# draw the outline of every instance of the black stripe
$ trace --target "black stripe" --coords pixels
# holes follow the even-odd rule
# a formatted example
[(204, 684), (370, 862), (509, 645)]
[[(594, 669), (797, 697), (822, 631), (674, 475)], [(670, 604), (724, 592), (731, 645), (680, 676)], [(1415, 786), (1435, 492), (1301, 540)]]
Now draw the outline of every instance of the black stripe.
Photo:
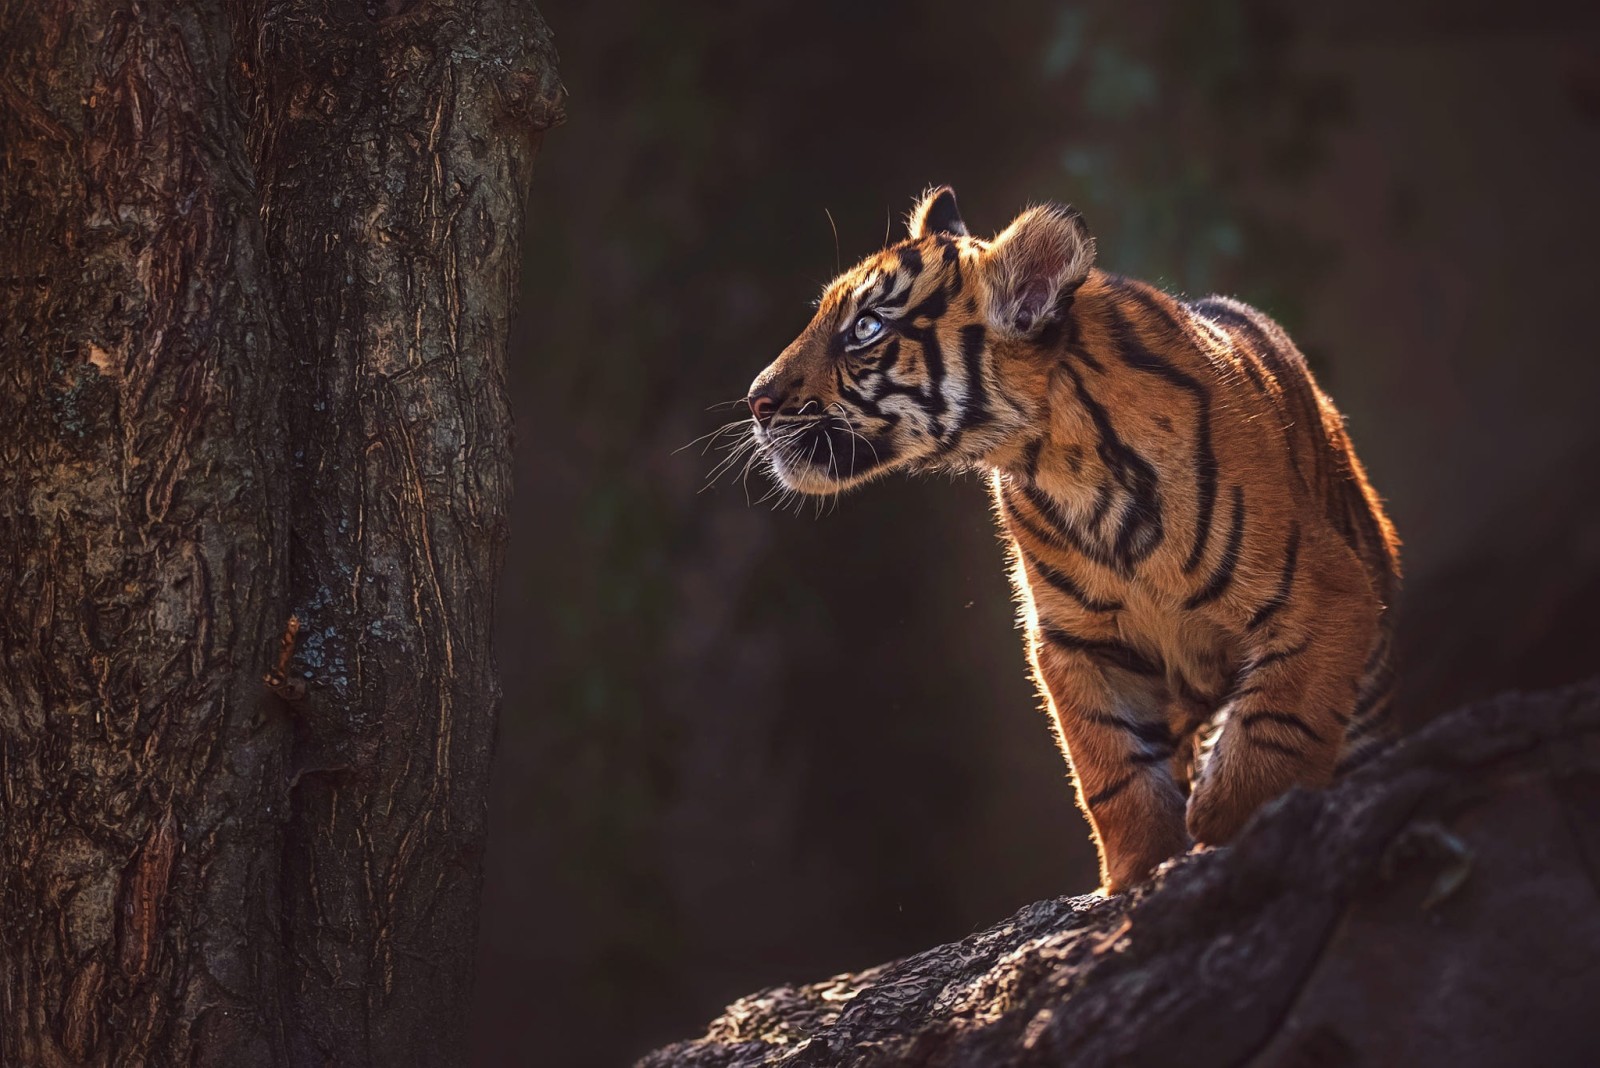
[(952, 442), (967, 430), (989, 420), (990, 412), (986, 387), (983, 381), (982, 362), (986, 330), (982, 324), (968, 324), (959, 330), (960, 348), (966, 380), (966, 401), (959, 414)]
[(1126, 789), (1136, 778), (1135, 774), (1130, 773), (1091, 796), (1085, 799), (1085, 806), (1092, 809), (1108, 802)]
[(897, 423), (899, 418), (897, 413), (885, 413), (876, 401), (868, 397), (859, 389), (840, 385), (840, 393), (843, 398), (849, 401), (864, 413), (874, 418), (889, 419), (893, 423)]
[(1262, 626), (1284, 607), (1290, 595), (1296, 570), (1300, 540), (1300, 530), (1297, 522), (1291, 526), (1285, 549), (1285, 559), (1277, 589), (1272, 597), (1252, 616), (1247, 625), (1249, 629), (1254, 630)]
[[(1274, 375), (1282, 389), (1289, 385), (1283, 381), (1287, 368), (1283, 365), (1281, 354), (1260, 323), (1253, 315), (1245, 311), (1213, 305), (1206, 314), (1207, 318), (1231, 328), (1242, 336), (1247, 351), (1260, 362), (1265, 369)], [(1295, 377), (1291, 372), (1288, 377)]]
[(1081, 652), (1110, 665), (1137, 675), (1158, 676), (1164, 673), (1160, 666), (1134, 648), (1118, 641), (1107, 639), (1087, 639), (1052, 626), (1044, 626), (1041, 632), (1046, 641), (1060, 648)]
[(1025, 471), (1028, 481), (1032, 482), (1036, 479), (1041, 455), (1044, 442), (1042, 438), (1031, 442), (1024, 448), (1024, 463)]
[(1013, 482), (1004, 493), (1019, 488), (1032, 507), (1039, 521), (1032, 519), (1010, 498), (1001, 501), (1005, 519), (1019, 527), (1043, 545), (1082, 556), (1092, 562), (1109, 569), (1115, 564), (1101, 552), (1098, 547), (1084, 540), (1073, 527), (1064, 525), (1060, 517), (1047, 510), (1054, 507), (1054, 502), (1040, 492), (1025, 485), (1018, 487)]
[(1170, 730), (1165, 723), (1157, 722), (1143, 722), (1113, 713), (1103, 712), (1090, 712), (1085, 717), (1088, 721), (1099, 725), (1113, 728), (1130, 735), (1147, 746), (1166, 748), (1169, 756), (1174, 740)]
[(1250, 744), (1258, 748), (1278, 753), (1293, 758), (1299, 759), (1305, 756), (1304, 749), (1277, 741), (1271, 738), (1245, 734), (1244, 739)]
[(1112, 491), (1110, 482), (1105, 482), (1098, 486), (1095, 504), (1090, 516), (1088, 526), (1095, 534), (1099, 534), (1112, 505)]
[(1009, 526), (1019, 527), (1041, 544), (1060, 549), (1070, 549), (1069, 545), (1065, 544), (1050, 532), (1040, 527), (1016, 508), (1015, 504), (1007, 498), (1010, 486), (1003, 487), (997, 501), (1000, 507), (1002, 520)]
[[(1368, 707), (1365, 713), (1355, 720), (1350, 732), (1351, 736), (1370, 733), (1377, 730), (1393, 716), (1396, 706), (1392, 700), (1384, 701), (1385, 694)], [(1375, 711), (1373, 706), (1378, 706)]]
[[(1154, 353), (1140, 341), (1130, 321), (1117, 308), (1111, 307), (1111, 329), (1120, 358), (1130, 368), (1154, 375), (1189, 393), (1195, 402), (1195, 444), (1194, 473), (1198, 497), (1195, 538), (1190, 554), (1183, 567), (1185, 573), (1192, 573), (1201, 563), (1210, 534), (1217, 492), (1218, 468), (1211, 436), (1210, 394), (1203, 384)], [(1198, 345), (1142, 283), (1111, 276), (1109, 280), (1118, 293), (1135, 302), (1163, 321), (1174, 340), (1197, 349)]]
[(1345, 541), (1362, 557), (1362, 545), (1368, 546), (1379, 554), (1385, 566), (1389, 566), (1389, 549), (1385, 542), (1378, 519), (1355, 473), (1352, 462), (1353, 448), (1345, 435), (1338, 457), (1338, 481), (1331, 491), (1343, 498), (1345, 519), (1341, 526), (1346, 530)]
[(944, 316), (948, 308), (948, 302), (943, 287), (936, 288), (925, 297), (922, 302), (909, 310), (905, 314), (898, 322), (903, 325), (922, 319), (928, 320), (930, 324)]
[[(942, 347), (937, 331), (937, 321), (946, 313), (948, 305), (943, 289), (938, 287), (919, 304), (906, 312), (904, 317), (895, 324), (902, 335), (918, 343), (922, 348), (926, 379), (921, 388), (897, 386), (884, 391), (903, 393), (921, 401), (921, 405), (931, 418), (933, 436), (942, 440), (947, 432), (940, 417), (948, 410), (942, 387), (946, 373)], [(915, 325), (918, 319), (928, 319), (928, 326)]]
[(1024, 558), (1028, 566), (1032, 567), (1047, 584), (1071, 598), (1087, 610), (1095, 612), (1113, 612), (1121, 610), (1124, 606), (1120, 601), (1111, 600), (1107, 601), (1096, 599), (1090, 595), (1070, 576), (1038, 559), (1030, 554), (1024, 553)]
[[(1018, 487), (1025, 498), (1042, 521), (1070, 544), (1077, 546), (1083, 542), (1069, 518), (1064, 514), (1058, 502), (1042, 491), (1033, 482), (1024, 482)], [(1088, 546), (1084, 545), (1084, 551), (1089, 552)]]
[(1245, 373), (1258, 393), (1269, 396), (1269, 390), (1260, 368), (1253, 359), (1242, 359), (1238, 362), (1243, 368)]
[(883, 374), (887, 374), (897, 365), (901, 349), (901, 339), (892, 337), (884, 346), (881, 357), (874, 365), (873, 369)]
[(1358, 521), (1353, 513), (1350, 495), (1347, 491), (1350, 487), (1350, 471), (1347, 463), (1340, 456), (1335, 484), (1329, 487), (1325, 504), (1324, 513), (1346, 544), (1360, 556), (1362, 552), (1361, 539), (1357, 531)]
[[(1319, 486), (1325, 481), (1324, 464), (1325, 449), (1321, 409), (1302, 359), (1298, 360), (1284, 350), (1299, 355), (1286, 335), (1279, 343), (1261, 322), (1250, 316), (1242, 316), (1239, 325), (1240, 332), (1248, 338), (1254, 354), (1279, 383), (1281, 394), (1279, 405), (1285, 416), (1308, 430), (1312, 453), (1312, 478)], [(1285, 433), (1292, 453), (1298, 453), (1296, 438), (1286, 426)]]
[(1288, 727), (1319, 743), (1324, 740), (1322, 736), (1298, 717), (1284, 712), (1263, 710), (1250, 712), (1241, 716), (1239, 721), (1245, 726), (1252, 726), (1259, 723), (1268, 722)]
[(949, 272), (950, 278), (946, 286), (946, 292), (947, 298), (952, 300), (961, 294), (965, 285), (965, 279), (958, 261), (958, 257), (946, 256), (946, 262), (952, 264)]
[[(1097, 373), (1104, 373), (1107, 366), (1094, 358), (1094, 354), (1080, 344), (1080, 333), (1077, 320), (1066, 320), (1072, 330), (1072, 336), (1067, 337), (1067, 354), (1079, 363)], [(1067, 360), (1061, 360), (1061, 366), (1067, 366)]]
[(1272, 651), (1255, 660), (1250, 666), (1252, 676), (1266, 667), (1284, 660), (1300, 655), (1310, 647), (1312, 641), (1308, 638), (1294, 646)]
[(915, 287), (916, 274), (903, 276), (897, 271), (881, 270), (872, 287), (859, 301), (858, 310), (865, 310), (879, 308), (897, 308), (904, 305)]
[(1108, 412), (1089, 392), (1080, 374), (1069, 362), (1060, 366), (1072, 381), (1081, 404), (1095, 426), (1098, 434), (1097, 454), (1109, 473), (1132, 499), (1124, 507), (1115, 542), (1110, 550), (1100, 549), (1098, 555), (1122, 572), (1128, 573), (1158, 547), (1164, 536), (1158, 474), (1149, 461), (1125, 444), (1117, 432)]
[(1284, 392), (1286, 399), (1292, 402), (1295, 416), (1306, 424), (1321, 428), (1320, 410), (1314, 392), (1310, 389), (1303, 364), (1285, 352), (1283, 346), (1269, 336), (1256, 324), (1252, 323), (1244, 329), (1258, 346), (1256, 351), (1263, 364), (1277, 379)]
[(1375, 706), (1380, 702), (1390, 697), (1392, 691), (1387, 684), (1374, 688), (1359, 700), (1352, 711), (1352, 718), (1362, 718)]
[(1388, 660), (1390, 652), (1390, 638), (1386, 633), (1379, 641), (1364, 668), (1357, 692), (1360, 699), (1357, 708), (1357, 715), (1363, 705), (1369, 705), (1391, 691), (1396, 675), (1394, 667)]
[[(907, 279), (903, 288), (896, 289), (891, 286), (891, 291), (879, 298), (862, 301), (862, 307), (869, 307), (873, 309), (894, 310), (901, 308), (907, 303), (915, 287), (915, 277)], [(892, 277), (898, 279), (898, 275)]]
[[(1215, 300), (1209, 298), (1189, 305), (1201, 317), (1222, 327), (1224, 334), (1230, 334), (1228, 327), (1255, 332), (1255, 327), (1244, 314)], [(1238, 363), (1257, 391), (1265, 395), (1271, 395), (1254, 350), (1249, 345), (1240, 345), (1235, 341), (1233, 348)]]
[(1228, 538), (1217, 567), (1204, 587), (1189, 598), (1184, 606), (1192, 610), (1217, 599), (1225, 592), (1231, 583), (1239, 560), (1245, 521), (1244, 494), (1242, 486), (1235, 485), (1233, 495), (1233, 518)]
[(1109, 569), (1117, 569), (1117, 561), (1104, 547), (1083, 537), (1069, 519), (1061, 511), (1058, 503), (1030, 482), (1020, 485), (1021, 492), (1038, 516), (1055, 535), (1046, 543), (1069, 546), (1093, 562)]

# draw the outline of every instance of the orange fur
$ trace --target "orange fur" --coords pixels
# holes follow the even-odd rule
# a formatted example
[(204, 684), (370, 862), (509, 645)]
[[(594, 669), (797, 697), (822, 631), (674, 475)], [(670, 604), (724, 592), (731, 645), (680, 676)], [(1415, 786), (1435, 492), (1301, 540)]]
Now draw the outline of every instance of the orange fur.
[(1255, 309), (1220, 297), (1191, 303), (1093, 268), (1094, 244), (1076, 211), (1052, 207), (1030, 208), (991, 242), (970, 237), (946, 188), (917, 205), (909, 238), (869, 258), (830, 284), (809, 327), (751, 387), (757, 434), (777, 479), (800, 493), (832, 493), (892, 470), (978, 470), (989, 474), (997, 516), (1010, 544), (1031, 663), (1095, 832), (1108, 891), (1132, 885), (1190, 842), (1226, 843), (1260, 806), (1293, 785), (1320, 786), (1382, 736), (1389, 696), (1390, 603), (1398, 587), (1398, 540), (1348, 441), (1341, 418), (1282, 329)]

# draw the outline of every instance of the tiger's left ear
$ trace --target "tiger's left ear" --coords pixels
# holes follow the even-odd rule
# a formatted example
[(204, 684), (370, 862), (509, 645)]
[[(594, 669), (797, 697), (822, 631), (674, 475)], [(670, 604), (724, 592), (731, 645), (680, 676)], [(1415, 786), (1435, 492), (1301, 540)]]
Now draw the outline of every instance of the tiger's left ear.
[(987, 279), (987, 315), (993, 328), (1016, 337), (1027, 337), (1051, 317), (1062, 295), (1073, 291), (1086, 279), (1094, 263), (1095, 243), (1079, 213), (1073, 208), (1044, 204), (1026, 210), (990, 244), (982, 259)]
[(947, 185), (928, 189), (916, 204), (909, 219), (908, 228), (910, 237), (918, 240), (939, 233), (960, 237), (969, 233), (960, 215), (953, 189)]

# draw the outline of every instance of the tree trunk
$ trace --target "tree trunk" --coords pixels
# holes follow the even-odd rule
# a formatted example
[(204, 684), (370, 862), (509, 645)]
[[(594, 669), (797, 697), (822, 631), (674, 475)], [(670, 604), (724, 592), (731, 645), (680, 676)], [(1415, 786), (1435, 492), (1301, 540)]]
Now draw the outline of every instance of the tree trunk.
[[(0, 628), (0, 1064), (450, 1064), (460, 1060), (473, 951), (486, 785), (498, 695), (489, 643), (492, 597), (505, 538), (510, 429), (503, 387), (506, 331), (519, 266), (523, 192), (541, 130), (559, 120), (561, 99), (548, 32), (532, 6), (518, 0), (295, 0), (204, 6), (130, 0), (0, 1)], [(267, 687), (287, 632), (295, 642), (290, 670)]]

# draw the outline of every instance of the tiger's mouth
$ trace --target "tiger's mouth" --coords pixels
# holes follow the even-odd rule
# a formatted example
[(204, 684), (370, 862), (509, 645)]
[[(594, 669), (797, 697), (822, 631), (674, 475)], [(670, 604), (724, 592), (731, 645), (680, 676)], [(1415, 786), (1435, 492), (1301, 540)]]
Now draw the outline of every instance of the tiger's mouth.
[(827, 414), (815, 416), (779, 418), (766, 427), (757, 427), (756, 434), (777, 478), (788, 489), (807, 494), (830, 494), (860, 483), (893, 465), (894, 451), (886, 435), (866, 433), (853, 428), (838, 416)]

